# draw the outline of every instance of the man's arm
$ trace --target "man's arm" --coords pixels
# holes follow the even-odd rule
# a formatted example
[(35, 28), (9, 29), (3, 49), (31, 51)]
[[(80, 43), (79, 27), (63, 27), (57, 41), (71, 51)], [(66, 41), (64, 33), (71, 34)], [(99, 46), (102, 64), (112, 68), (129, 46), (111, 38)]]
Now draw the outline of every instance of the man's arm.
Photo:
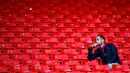
[(93, 60), (100, 56), (100, 50), (98, 48), (92, 55), (92, 51), (93, 47), (90, 47), (88, 50), (88, 60)]
[(111, 44), (111, 48), (113, 55), (114, 55), (110, 61), (111, 64), (118, 56), (117, 48), (116, 48), (114, 44)]

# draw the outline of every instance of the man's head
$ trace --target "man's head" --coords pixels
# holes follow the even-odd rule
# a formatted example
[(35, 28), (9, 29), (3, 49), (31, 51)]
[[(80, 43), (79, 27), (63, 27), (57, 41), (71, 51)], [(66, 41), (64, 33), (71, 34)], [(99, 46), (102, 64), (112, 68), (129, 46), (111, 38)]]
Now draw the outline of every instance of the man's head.
[(96, 43), (99, 43), (97, 44), (102, 45), (105, 41), (105, 37), (101, 35), (98, 35), (96, 38)]

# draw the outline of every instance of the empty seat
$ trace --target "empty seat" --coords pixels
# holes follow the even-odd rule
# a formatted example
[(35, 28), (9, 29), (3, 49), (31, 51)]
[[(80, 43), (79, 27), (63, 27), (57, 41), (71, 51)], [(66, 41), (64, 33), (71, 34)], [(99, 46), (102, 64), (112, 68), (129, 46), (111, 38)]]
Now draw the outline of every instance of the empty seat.
[(44, 28), (44, 32), (58, 32), (59, 30), (59, 28), (53, 27), (47, 27), (49, 28)]
[(12, 33), (8, 32), (9, 33), (0, 33), (0, 37), (16, 37), (18, 35), (16, 33)]
[(79, 39), (81, 42), (92, 43), (93, 41), (91, 37), (82, 37)]
[(33, 44), (25, 43), (20, 43), (22, 44), (17, 44), (17, 48), (33, 48), (34, 45)]
[[(43, 33), (36, 33), (36, 37), (40, 38), (41, 36), (41, 38), (44, 37), (52, 37), (54, 35), (51, 33), (47, 33), (41, 32)], [(58, 36), (58, 35), (57, 34), (57, 36)], [(60, 36), (60, 35), (59, 34), (59, 36)]]
[(112, 65), (112, 70), (115, 71), (120, 71), (129, 72), (130, 70), (129, 66), (127, 65)]
[(37, 43), (39, 44), (35, 44), (36, 49), (37, 48), (42, 48), (40, 49), (47, 48), (51, 48), (52, 46), (52, 44), (50, 43)]
[(83, 64), (82, 61), (76, 60), (68, 60), (63, 62), (65, 63), (63, 64), (68, 65), (79, 65)]
[(69, 48), (69, 44), (67, 43), (54, 43), (52, 47), (55, 48)]
[(45, 42), (60, 42), (60, 39), (59, 38), (55, 38), (51, 37), (53, 38), (47, 38), (46, 37)]
[(96, 65), (94, 69), (96, 71), (110, 71), (110, 67), (109, 69), (108, 65)]
[(86, 72), (75, 71), (73, 72), (65, 72), (68, 73), (84, 73)]
[(0, 38), (0, 43), (4, 43), (8, 42), (8, 39), (6, 38)]
[(7, 55), (0, 55), (0, 60), (11, 60), (13, 58), (11, 56)]
[(30, 55), (27, 55), (23, 54), (21, 55), (14, 55), (14, 59), (17, 60), (29, 60), (34, 58)]
[(13, 48), (17, 46), (15, 44), (7, 43), (3, 44), (5, 43), (1, 44), (0, 45), (0, 49), (13, 49)]
[(40, 32), (43, 32), (42, 28), (35, 27), (35, 28), (30, 27), (30, 28), (25, 29), (29, 32), (38, 32), (36, 33)]
[(85, 27), (81, 27), (83, 28), (78, 28), (74, 29), (77, 31), (75, 32), (81, 32), (79, 33), (85, 32), (83, 33), (87, 32), (91, 32), (91, 28)]
[(70, 60), (71, 58), (71, 56), (66, 54), (63, 54), (59, 55), (55, 55), (54, 58), (56, 60)]
[(81, 52), (81, 54), (88, 54), (88, 49), (82, 49)]
[(69, 36), (68, 33), (56, 33), (52, 36), (57, 37), (68, 37)]
[(95, 60), (89, 61), (85, 61), (85, 63), (83, 64), (88, 65), (93, 65), (94, 66), (99, 65), (99, 61), (97, 59)]
[(77, 42), (79, 40), (76, 38), (63, 38), (63, 42)]
[(92, 71), (91, 67), (88, 65), (76, 65), (75, 67), (75, 71)]
[(1, 61), (3, 66), (7, 66), (11, 67), (16, 65), (19, 66), (21, 65), (21, 62), (17, 60), (3, 60)]
[(63, 52), (65, 54), (75, 55), (78, 54), (76, 55), (80, 54), (80, 50), (78, 49), (64, 49)]
[(25, 66), (13, 66), (12, 71), (13, 72), (29, 72), (29, 70), (30, 72), (29, 67)]
[(34, 33), (30, 33), (26, 32), (24, 33), (20, 33), (19, 36), (22, 37), (34, 37), (35, 36)]
[(31, 43), (40, 43), (42, 39), (38, 38), (28, 38), (27, 37), (26, 42)]
[(25, 54), (43, 54), (43, 50), (41, 49), (26, 49), (24, 50)]
[(7, 67), (3, 66), (0, 66), (0, 72), (3, 73), (8, 73), (9, 72)]
[(63, 63), (57, 60), (47, 60), (43, 63), (46, 65), (59, 65), (63, 64)]
[(34, 55), (34, 59), (37, 60), (49, 60), (54, 59), (52, 55), (49, 55), (45, 54), (47, 55), (43, 54), (37, 54), (39, 55)]
[(93, 31), (91, 32), (103, 33), (101, 32), (106, 32), (106, 29), (104, 28), (96, 28), (91, 30)]
[(42, 62), (38, 60), (24, 60), (23, 63), (23, 65), (28, 66), (40, 66)]
[(70, 33), (70, 37), (83, 37), (84, 35), (85, 34), (79, 33)]
[(50, 23), (37, 22), (33, 24), (35, 25), (33, 26), (40, 27), (51, 27)]
[(60, 32), (73, 32), (73, 29), (71, 28), (64, 28), (60, 29)]
[(32, 70), (32, 71), (37, 72), (51, 72), (52, 68), (52, 67), (47, 66), (49, 65), (45, 65), (37, 66), (37, 65), (33, 67)]
[(5, 53), (8, 54), (13, 54), (11, 55), (20, 54), (24, 54), (24, 50), (22, 49), (8, 49), (10, 50), (6, 50)]
[(130, 59), (126, 60), (122, 60), (122, 64), (126, 65), (130, 65)]
[(69, 68), (72, 68), (68, 65), (55, 65), (57, 66), (53, 66), (55, 67), (55, 71), (64, 71), (67, 72), (72, 70)]
[(86, 44), (79, 42), (75, 42), (77, 43), (71, 43), (70, 46), (72, 48), (86, 48)]
[(23, 38), (10, 38), (9, 41), (11, 43), (20, 43), (18, 42), (24, 43), (25, 41), (25, 39)]
[(87, 55), (85, 54), (80, 54), (73, 56), (73, 59), (79, 60), (82, 59), (87, 59)]
[(62, 52), (62, 50), (60, 49), (45, 49), (44, 53), (47, 54), (53, 54), (53, 55), (57, 54), (61, 54)]

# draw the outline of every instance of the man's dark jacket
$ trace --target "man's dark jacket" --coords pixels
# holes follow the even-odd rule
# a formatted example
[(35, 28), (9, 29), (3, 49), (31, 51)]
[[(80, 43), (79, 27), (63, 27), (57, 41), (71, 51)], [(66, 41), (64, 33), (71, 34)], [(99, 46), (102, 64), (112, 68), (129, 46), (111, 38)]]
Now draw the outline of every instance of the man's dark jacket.
[(116, 63), (121, 64), (118, 54), (117, 49), (114, 44), (113, 44), (109, 43), (111, 44), (106, 44), (103, 49), (104, 49), (104, 53), (101, 49), (101, 47), (97, 48), (97, 49), (93, 54), (92, 52), (92, 48), (94, 47), (90, 47), (88, 50), (88, 60), (93, 60), (97, 58), (98, 57), (100, 57), (101, 58), (103, 63), (105, 64), (112, 63)]

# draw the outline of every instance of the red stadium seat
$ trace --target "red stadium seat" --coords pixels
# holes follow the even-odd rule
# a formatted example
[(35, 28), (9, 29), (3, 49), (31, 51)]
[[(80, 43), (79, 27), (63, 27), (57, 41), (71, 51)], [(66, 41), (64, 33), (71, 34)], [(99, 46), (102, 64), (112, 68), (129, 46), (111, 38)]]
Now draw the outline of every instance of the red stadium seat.
[(54, 45), (53, 43), (53, 48), (69, 48), (69, 44), (67, 43), (55, 43)]
[(0, 66), (0, 72), (3, 73), (8, 73), (9, 72), (7, 68), (8, 67), (2, 66)]
[(53, 56), (51, 55), (39, 54), (38, 55), (34, 55), (34, 59), (37, 60), (49, 60), (53, 59)]
[(96, 65), (94, 69), (96, 71), (110, 71), (110, 67), (109, 69), (108, 65)]
[(61, 62), (57, 60), (46, 60), (44, 64), (47, 65), (61, 65), (62, 62)]
[(64, 71), (67, 72), (72, 70), (69, 68), (72, 68), (68, 65), (55, 65), (57, 66), (53, 66), (55, 67), (55, 71)]
[(80, 65), (82, 62), (78, 60), (68, 60), (63, 63), (66, 65)]
[(32, 71), (37, 72), (51, 72), (51, 70), (52, 68), (46, 65), (42, 65), (40, 66), (34, 66), (32, 69)]
[(73, 42), (77, 42), (79, 40), (76, 38), (66, 38), (62, 40), (64, 41), (62, 42), (69, 42), (67, 43)]
[(85, 54), (81, 54), (73, 56), (73, 59), (79, 59), (77, 60), (83, 59), (87, 59), (87, 55)]
[(24, 50), (25, 52), (25, 54), (43, 54), (43, 50), (41, 49), (28, 49)]
[(29, 68), (30, 67), (24, 66), (13, 66), (12, 72), (29, 72), (30, 71)]
[(129, 72), (130, 70), (129, 66), (127, 65), (112, 65), (112, 70), (114, 71), (118, 71), (121, 70), (119, 71)]
[(14, 55), (14, 59), (17, 60), (29, 60), (34, 58), (30, 55), (24, 55), (26, 54), (22, 55)]
[(24, 50), (22, 49), (13, 49), (15, 50), (11, 49), (10, 50), (6, 50), (6, 54), (10, 54), (14, 55), (19, 54), (24, 54)]
[(44, 53), (47, 54), (55, 54), (53, 55), (58, 54), (62, 54), (62, 50), (60, 49), (45, 49)]
[(70, 60), (71, 58), (72, 57), (66, 54), (62, 54), (60, 55), (55, 55), (54, 58), (56, 60)]
[(17, 48), (33, 48), (34, 45), (33, 44), (25, 43), (20, 43), (22, 44), (17, 44)]
[(9, 37), (7, 38), (12, 37), (16, 37), (18, 35), (15, 33), (0, 33), (0, 37)]
[(68, 33), (56, 33), (52, 36), (55, 37), (68, 37), (69, 36)]
[(52, 37), (52, 33), (36, 33), (36, 37), (40, 38), (45, 37)]
[(76, 71), (92, 71), (90, 66), (88, 65), (76, 65), (75, 68)]
[(19, 36), (22, 37), (34, 37), (34, 33), (29, 33), (25, 32), (27, 33), (20, 33)]
[(42, 63), (38, 60), (24, 60), (23, 63), (25, 66), (40, 66), (41, 64)]
[(45, 42), (60, 42), (60, 39), (56, 38), (45, 38)]
[(65, 54), (76, 55), (80, 54), (80, 50), (76, 49), (64, 49), (63, 52)]
[(41, 48), (39, 49), (47, 48), (51, 48), (52, 44), (50, 43), (39, 43), (34, 46), (37, 48)]
[(77, 42), (75, 43), (71, 43), (70, 46), (72, 48), (86, 48), (86, 44), (85, 44), (81, 42)]
[(17, 60), (3, 60), (2, 63), (3, 66), (9, 66), (10, 67), (15, 65), (20, 66), (21, 65), (19, 61)]

